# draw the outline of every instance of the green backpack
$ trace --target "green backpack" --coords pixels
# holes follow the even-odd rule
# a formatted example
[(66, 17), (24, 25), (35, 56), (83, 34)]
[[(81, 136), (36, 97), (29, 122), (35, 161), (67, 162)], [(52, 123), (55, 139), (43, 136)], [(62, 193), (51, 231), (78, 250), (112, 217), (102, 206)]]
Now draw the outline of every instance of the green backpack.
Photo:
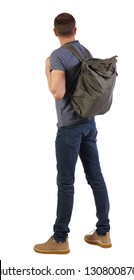
[(73, 93), (70, 97), (72, 105), (74, 109), (78, 114), (84, 118), (93, 117), (97, 115), (105, 114), (110, 108), (112, 104), (113, 98), (113, 90), (115, 85), (117, 73), (116, 71), (117, 55), (110, 58), (104, 59), (92, 58), (90, 53), (86, 48), (87, 54), (87, 58), (83, 59), (81, 55), (74, 46), (68, 43), (61, 46), (68, 49), (81, 61), (80, 72), (77, 83), (76, 87)]

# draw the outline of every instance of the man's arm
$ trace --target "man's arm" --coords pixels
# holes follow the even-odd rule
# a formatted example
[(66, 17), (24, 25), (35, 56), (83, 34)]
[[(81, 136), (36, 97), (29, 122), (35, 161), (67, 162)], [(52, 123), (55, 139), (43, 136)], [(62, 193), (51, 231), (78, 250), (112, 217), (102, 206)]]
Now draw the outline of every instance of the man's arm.
[(53, 95), (53, 97), (57, 100), (61, 100), (64, 96), (66, 91), (65, 82), (65, 75), (64, 71), (58, 70), (52, 70), (50, 73), (50, 59), (49, 56), (46, 60), (46, 64), (45, 71), (47, 78), (48, 83), (48, 87), (50, 91)]

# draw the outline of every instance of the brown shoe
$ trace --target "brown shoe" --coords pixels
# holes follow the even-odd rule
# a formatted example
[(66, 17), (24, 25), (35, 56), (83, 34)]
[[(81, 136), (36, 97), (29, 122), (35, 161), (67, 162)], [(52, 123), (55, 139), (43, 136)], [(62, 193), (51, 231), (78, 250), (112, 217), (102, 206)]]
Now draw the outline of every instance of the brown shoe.
[(70, 252), (68, 240), (67, 240), (64, 242), (59, 242), (59, 243), (55, 241), (55, 240), (52, 236), (46, 243), (40, 244), (36, 244), (34, 247), (34, 251), (38, 253), (47, 254), (68, 254)]
[(84, 239), (87, 243), (100, 246), (100, 247), (104, 248), (108, 248), (112, 247), (112, 244), (110, 238), (110, 234), (108, 231), (105, 236), (101, 236), (96, 233), (96, 230), (93, 234), (89, 234), (85, 235)]

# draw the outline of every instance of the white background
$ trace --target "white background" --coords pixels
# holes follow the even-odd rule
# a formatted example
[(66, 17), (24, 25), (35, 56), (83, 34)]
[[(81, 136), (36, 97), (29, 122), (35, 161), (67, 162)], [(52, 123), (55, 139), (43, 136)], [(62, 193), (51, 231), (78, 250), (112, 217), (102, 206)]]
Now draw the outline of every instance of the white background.
[[(68, 268), (81, 269), (81, 273), (71, 277), (79, 279), (89, 277), (84, 275), (84, 268), (94, 266), (134, 266), (133, 257), (134, 246), (133, 241), (134, 222), (133, 217), (134, 210), (133, 195), (133, 143), (134, 139), (133, 132), (133, 65), (134, 57), (133, 28), (134, 22), (132, 0), (122, 1), (95, 0), (71, 1), (53, 0), (49, 1), (41, 0), (1, 0), (0, 5), (0, 142), (0, 213), (1, 220), (0, 237), (0, 257), (3, 267), (13, 266), (17, 268), (42, 268), (47, 265), (51, 268)], [(55, 48), (60, 46), (58, 40), (53, 33), (53, 20), (60, 12), (68, 12), (74, 15), (78, 27), (76, 38), (90, 50), (95, 57), (109, 57), (118, 54), (118, 76), (114, 94), (112, 109), (104, 116), (96, 117), (98, 132), (98, 145), (102, 170), (107, 184), (110, 200), (111, 237), (113, 245), (111, 249), (104, 249), (86, 244), (83, 239), (85, 235), (95, 227), (96, 219), (94, 201), (90, 188), (87, 184), (80, 161), (78, 161), (76, 170), (75, 193), (75, 202), (70, 227), (71, 231), (69, 236), (70, 248), (70, 254), (62, 256), (56, 255), (43, 255), (33, 252), (33, 245), (44, 242), (51, 236), (56, 213), (56, 200), (57, 194), (56, 177), (55, 138), (57, 129), (56, 124), (57, 123), (54, 100), (48, 89), (45, 74), (45, 60)], [(93, 279), (100, 279), (104, 276), (94, 276)], [(124, 278), (133, 279), (132, 274)], [(32, 275), (23, 279), (33, 279)], [(117, 276), (122, 279), (122, 275)], [(69, 277), (64, 275), (64, 279)]]

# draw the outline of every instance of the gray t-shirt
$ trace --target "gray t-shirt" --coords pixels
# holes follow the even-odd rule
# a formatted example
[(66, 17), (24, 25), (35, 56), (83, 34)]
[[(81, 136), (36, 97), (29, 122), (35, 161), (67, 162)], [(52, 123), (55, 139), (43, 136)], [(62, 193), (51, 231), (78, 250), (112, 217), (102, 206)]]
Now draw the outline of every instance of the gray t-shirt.
[[(52, 52), (50, 56), (50, 60), (51, 70), (61, 70), (65, 72), (66, 82), (66, 92), (63, 98), (63, 99), (56, 101), (56, 108), (58, 121), (57, 126), (60, 127), (77, 124), (90, 121), (92, 119), (90, 118), (86, 118), (88, 119), (83, 118), (77, 114), (74, 110), (72, 105), (70, 101), (70, 96), (73, 92), (75, 88), (77, 81), (79, 73), (80, 67), (80, 62), (76, 56), (69, 50), (65, 48), (60, 47)], [(86, 58), (86, 53), (85, 48), (78, 42), (80, 41), (74, 41), (70, 43), (75, 46), (82, 55), (83, 58)]]

